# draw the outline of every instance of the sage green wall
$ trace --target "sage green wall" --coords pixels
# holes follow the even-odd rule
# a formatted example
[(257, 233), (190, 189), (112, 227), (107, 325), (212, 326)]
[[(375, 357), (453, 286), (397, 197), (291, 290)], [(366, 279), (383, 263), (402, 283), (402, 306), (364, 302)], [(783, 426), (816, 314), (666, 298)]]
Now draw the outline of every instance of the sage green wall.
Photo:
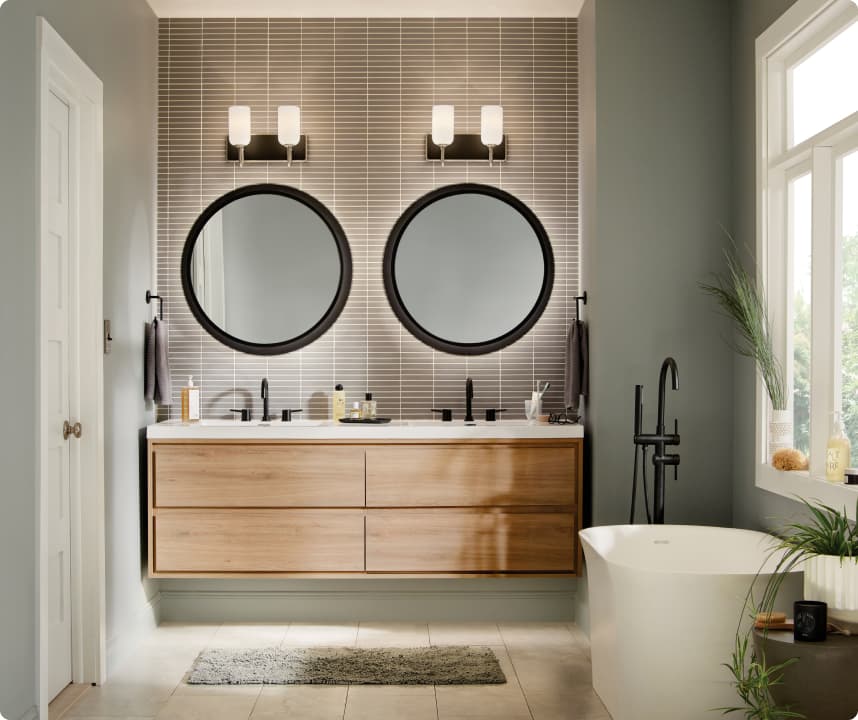
[[(756, 241), (755, 199), (756, 187), (756, 157), (755, 39), (793, 4), (794, 0), (731, 0), (732, 29), (733, 145), (733, 231), (738, 242), (754, 249)], [(800, 506), (789, 499), (756, 488), (754, 479), (755, 367), (749, 360), (734, 357), (733, 418), (734, 445), (733, 460), (733, 523), (738, 527), (774, 529), (799, 512)]]
[(12, 720), (34, 712), (38, 693), (36, 671), (36, 562), (35, 407), (36, 389), (36, 217), (37, 213), (36, 16), (44, 16), (104, 82), (105, 195), (104, 200), (104, 314), (113, 320), (114, 353), (105, 360), (105, 399), (108, 633), (110, 646), (141, 612), (152, 589), (141, 581), (139, 527), (139, 431), (151, 418), (142, 400), (142, 327), (148, 311), (142, 297), (151, 280), (155, 209), (155, 157), (157, 38), (157, 21), (145, 0), (10, 0), (0, 10), (0, 135), (4, 139), (0, 175), (0, 234), (3, 258), (0, 268), (0, 316), (3, 332), (0, 354), (6, 409), (0, 416), (0, 456), (3, 468), (0, 494), (0, 714)]
[(594, 524), (628, 522), (633, 452), (633, 395), (635, 382), (644, 384), (645, 426), (654, 430), (659, 366), (666, 355), (674, 355), (680, 370), (680, 391), (668, 393), (667, 418), (679, 417), (682, 438), (679, 483), (667, 480), (666, 522), (730, 525), (732, 512), (733, 357), (724, 340), (729, 328), (697, 285), (720, 266), (725, 239), (719, 227), (731, 225), (730, 3), (715, 0), (596, 0), (581, 19), (582, 36), (588, 26), (595, 34), (591, 64), (581, 74), (594, 73), (594, 101), (582, 96), (582, 107), (595, 102), (594, 130), (582, 142), (596, 145), (591, 169), (582, 172), (583, 186), (595, 182), (595, 197), (585, 195), (582, 208), (583, 286), (591, 295), (585, 314), (590, 323), (591, 393), (587, 429), (591, 452), (590, 474)]

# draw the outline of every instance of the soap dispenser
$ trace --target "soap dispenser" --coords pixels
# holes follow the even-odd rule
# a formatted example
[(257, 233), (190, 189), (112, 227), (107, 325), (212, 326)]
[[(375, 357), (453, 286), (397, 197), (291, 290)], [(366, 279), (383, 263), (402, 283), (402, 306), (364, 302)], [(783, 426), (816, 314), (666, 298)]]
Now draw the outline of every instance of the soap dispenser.
[(851, 444), (843, 429), (840, 412), (835, 410), (832, 414), (832, 433), (827, 445), (826, 462), (826, 479), (832, 483), (843, 483), (845, 470), (850, 466)]
[(182, 389), (181, 399), (182, 413), (182, 422), (185, 423), (197, 422), (201, 419), (200, 401), (200, 389), (194, 385), (193, 378), (191, 374), (188, 378), (188, 385)]
[(346, 416), (346, 395), (342, 384), (336, 384), (332, 399), (332, 416), (334, 423), (342, 419)]

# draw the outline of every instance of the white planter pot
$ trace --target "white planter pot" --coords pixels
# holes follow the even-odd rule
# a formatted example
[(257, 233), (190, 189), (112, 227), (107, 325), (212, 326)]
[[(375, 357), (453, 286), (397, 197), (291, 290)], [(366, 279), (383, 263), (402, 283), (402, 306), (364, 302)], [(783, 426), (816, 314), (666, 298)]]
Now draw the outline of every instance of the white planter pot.
[(827, 603), (829, 620), (837, 624), (846, 626), (852, 629), (858, 628), (858, 563), (855, 558), (845, 558), (841, 561), (840, 557), (829, 555), (809, 557), (802, 565), (804, 572), (804, 595), (807, 600), (823, 601)]
[(772, 410), (770, 418), (769, 427), (768, 457), (770, 462), (776, 452), (783, 449), (788, 449), (793, 447), (793, 434), (794, 424), (792, 411), (788, 410)]

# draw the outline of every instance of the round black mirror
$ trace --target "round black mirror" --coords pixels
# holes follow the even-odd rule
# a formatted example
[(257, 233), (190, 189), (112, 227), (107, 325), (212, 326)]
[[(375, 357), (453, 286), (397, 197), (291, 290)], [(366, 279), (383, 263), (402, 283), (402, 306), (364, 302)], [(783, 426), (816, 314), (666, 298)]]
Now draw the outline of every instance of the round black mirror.
[(314, 197), (294, 188), (271, 184), (261, 184), (239, 188), (220, 197), (203, 212), (192, 227), (184, 247), (181, 268), (183, 290), (191, 311), (206, 331), (227, 346), (248, 353), (263, 355), (282, 354), (302, 348), (317, 339), (331, 327), (341, 313), (349, 294), (352, 276), (352, 259), (344, 231), (332, 213)]
[(542, 224), (529, 207), (512, 195), (498, 188), (476, 184), (460, 184), (433, 191), (412, 204), (398, 220), (391, 233), (384, 254), (384, 283), (390, 305), (405, 327), (427, 345), (445, 352), (467, 355), (494, 352), (518, 340), (532, 328), (544, 311), (550, 298), (554, 275), (554, 260), (549, 238)]

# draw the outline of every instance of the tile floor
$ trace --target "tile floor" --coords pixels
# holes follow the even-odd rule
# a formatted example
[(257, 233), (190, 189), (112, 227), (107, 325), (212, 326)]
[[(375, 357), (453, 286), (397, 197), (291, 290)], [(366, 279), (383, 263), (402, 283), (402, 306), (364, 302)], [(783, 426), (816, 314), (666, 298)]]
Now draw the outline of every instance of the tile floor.
[[(190, 720), (272, 720), (276, 718), (316, 720), (611, 720), (592, 688), (588, 641), (581, 631), (571, 624), (495, 623), (474, 624), (356, 623), (323, 625), (305, 624), (262, 625), (252, 624), (196, 625), (163, 624), (142, 644), (137, 655), (113, 671), (106, 686), (88, 689), (63, 715), (61, 719)], [(183, 680), (198, 652), (209, 647), (334, 646), (380, 647), (441, 645), (446, 644), (490, 645), (498, 656), (509, 683), (498, 686), (189, 686)]]

